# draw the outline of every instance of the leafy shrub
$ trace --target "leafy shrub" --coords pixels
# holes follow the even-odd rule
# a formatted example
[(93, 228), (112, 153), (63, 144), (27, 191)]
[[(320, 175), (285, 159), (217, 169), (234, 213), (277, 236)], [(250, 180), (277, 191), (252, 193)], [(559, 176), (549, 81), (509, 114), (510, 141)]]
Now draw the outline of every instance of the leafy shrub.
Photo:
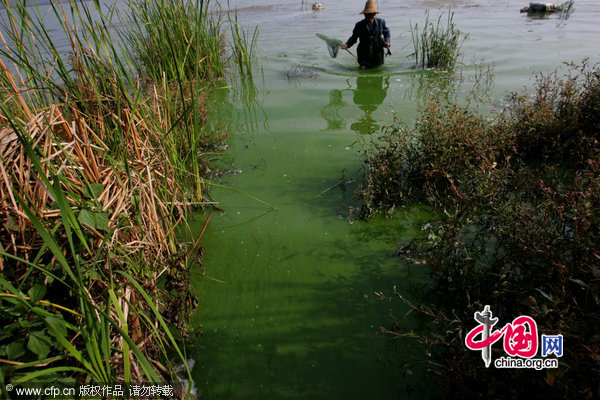
[[(363, 200), (363, 215), (390, 210), (413, 201), (423, 201), (444, 210), (442, 218), (429, 224), (426, 239), (414, 241), (408, 252), (418, 252), (428, 260), (435, 288), (427, 297), (437, 306), (412, 306), (435, 318), (435, 332), (430, 336), (421, 336), (420, 341), (429, 348), (428, 371), (440, 378), (442, 398), (520, 397), (517, 388), (528, 386), (546, 398), (600, 397), (600, 387), (596, 378), (600, 370), (600, 227), (600, 145), (598, 141), (598, 120), (600, 99), (599, 68), (584, 64), (571, 66), (565, 78), (539, 76), (533, 97), (515, 96), (515, 103), (491, 120), (465, 107), (434, 101), (425, 106), (412, 133), (396, 124), (384, 129), (384, 140), (367, 153), (368, 174), (359, 192)], [(535, 318), (540, 331), (565, 336), (565, 353), (557, 370), (538, 371), (485, 369), (478, 353), (467, 350), (462, 339), (473, 324), (473, 313), (490, 304), (495, 314), (509, 320), (522, 314)], [(409, 336), (398, 322), (391, 334), (401, 337)]]
[(358, 192), (363, 201), (362, 216), (368, 216), (379, 210), (391, 211), (396, 207), (408, 201), (420, 200), (428, 196), (431, 201), (448, 195), (464, 200), (463, 192), (485, 189), (478, 184), (482, 177), (498, 173), (498, 165), (508, 162), (509, 144), (508, 133), (506, 129), (494, 125), (478, 113), (455, 104), (449, 105), (437, 99), (426, 104), (416, 122), (414, 131), (410, 131), (403, 123), (397, 120), (391, 125), (384, 127), (382, 137), (376, 139), (366, 151), (366, 164), (369, 171)]
[(600, 134), (600, 71), (584, 62), (580, 65), (568, 64), (569, 74), (562, 78), (555, 72), (546, 76), (537, 74), (536, 90), (532, 99), (525, 96), (514, 96), (515, 101), (507, 115), (505, 123), (512, 132), (514, 143), (522, 157), (531, 157), (537, 154), (543, 158), (568, 158), (573, 161), (581, 161), (595, 146)]

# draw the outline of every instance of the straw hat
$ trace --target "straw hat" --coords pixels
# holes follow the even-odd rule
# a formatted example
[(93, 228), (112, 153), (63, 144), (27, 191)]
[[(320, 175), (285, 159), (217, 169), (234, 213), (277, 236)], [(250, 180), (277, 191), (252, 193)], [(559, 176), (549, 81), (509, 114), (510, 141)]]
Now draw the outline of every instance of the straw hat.
[(378, 14), (379, 12), (377, 9), (376, 2), (373, 0), (368, 0), (365, 5), (365, 7), (363, 11), (359, 14)]

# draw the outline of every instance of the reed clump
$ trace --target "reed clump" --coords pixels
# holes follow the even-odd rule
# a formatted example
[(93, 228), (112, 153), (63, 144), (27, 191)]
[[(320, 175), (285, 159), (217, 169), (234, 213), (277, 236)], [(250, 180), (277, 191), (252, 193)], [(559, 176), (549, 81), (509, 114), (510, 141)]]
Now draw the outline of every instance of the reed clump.
[(235, 65), (237, 66), (240, 77), (245, 80), (251, 80), (253, 77), (253, 66), (255, 62), (256, 50), (256, 43), (258, 36), (258, 25), (254, 30), (251, 37), (249, 35), (238, 22), (237, 9), (233, 14), (233, 19), (230, 20), (230, 30), (232, 39), (232, 43), (231, 47), (233, 50), (230, 57)]
[(442, 15), (439, 16), (435, 24), (429, 20), (429, 9), (425, 13), (425, 21), (421, 30), (416, 22), (413, 26), (411, 21), (411, 35), (414, 52), (408, 57), (414, 57), (416, 68), (425, 68), (450, 69), (455, 66), (459, 59), (462, 46), (468, 35), (460, 31), (453, 21), (454, 13), (449, 9), (445, 26), (442, 22)]
[[(415, 310), (434, 318), (433, 334), (420, 336), (403, 329), (401, 320), (388, 333), (401, 338), (416, 337), (432, 356), (423, 360), (432, 376), (438, 381), (445, 398), (518, 397), (517, 389), (526, 385), (547, 398), (565, 398), (576, 392), (592, 399), (600, 394), (595, 377), (600, 370), (598, 331), (600, 327), (600, 257), (598, 253), (600, 226), (597, 216), (600, 205), (600, 147), (599, 143), (600, 69), (585, 63), (570, 66), (567, 76), (539, 75), (533, 96), (514, 95), (512, 105), (494, 116), (482, 116), (467, 107), (433, 101), (425, 106), (413, 131), (395, 124), (385, 129), (385, 140), (377, 145), (367, 159), (369, 171), (361, 191), (365, 214), (390, 210), (415, 201), (425, 202), (440, 213), (424, 229), (425, 236), (402, 248), (400, 253), (409, 258), (426, 259), (433, 279), (434, 290), (426, 295), (429, 300), (409, 299), (402, 293), (396, 293)], [(542, 374), (534, 370), (484, 368), (479, 353), (467, 350), (463, 341), (466, 333), (476, 325), (472, 315), (489, 304), (495, 315), (507, 322), (523, 314), (536, 319), (539, 333), (564, 335), (564, 353), (557, 370), (549, 369)], [(493, 348), (493, 359), (506, 356), (501, 347)]]
[(155, 82), (160, 82), (163, 78), (170, 82), (182, 79), (188, 80), (192, 78), (207, 79), (223, 79), (225, 74), (225, 59), (223, 55), (225, 48), (225, 38), (222, 34), (223, 21), (220, 14), (211, 14), (209, 1), (203, 0), (184, 1), (178, 0), (162, 0), (150, 2), (137, 0), (132, 0), (126, 18), (126, 29), (120, 34), (135, 54), (134, 62), (140, 74), (147, 74)]
[[(206, 205), (204, 190), (209, 151), (227, 134), (207, 124), (207, 79), (224, 74), (222, 53), (212, 53), (220, 59), (196, 58), (186, 67), (193, 40), (188, 41), (186, 57), (177, 52), (168, 28), (169, 21), (157, 19), (175, 10), (175, 3), (165, 1), (147, 14), (150, 32), (135, 31), (143, 25), (132, 26), (131, 44), (147, 41), (149, 36), (174, 50), (158, 61), (134, 46), (122, 46), (114, 39), (113, 10), (103, 10), (100, 4), (70, 3), (68, 8), (53, 2), (44, 18), (55, 18), (70, 49), (58, 47), (45, 25), (38, 8), (2, 1), (7, 17), (1, 22), (0, 79), (0, 273), (0, 384), (20, 385), (43, 382), (125, 384), (176, 381), (175, 364), (188, 365), (181, 343), (187, 336), (186, 319), (197, 300), (189, 284), (189, 268), (201, 258), (200, 238), (187, 231), (186, 217), (192, 208)], [(221, 34), (207, 15), (208, 2), (197, 2), (194, 10), (177, 14), (178, 22), (189, 18), (190, 31), (182, 24), (180, 34), (205, 44), (222, 46)], [(194, 241), (181, 244), (174, 232), (186, 232)], [(198, 15), (205, 27), (195, 26)], [(94, 20), (89, 5), (99, 16)]]

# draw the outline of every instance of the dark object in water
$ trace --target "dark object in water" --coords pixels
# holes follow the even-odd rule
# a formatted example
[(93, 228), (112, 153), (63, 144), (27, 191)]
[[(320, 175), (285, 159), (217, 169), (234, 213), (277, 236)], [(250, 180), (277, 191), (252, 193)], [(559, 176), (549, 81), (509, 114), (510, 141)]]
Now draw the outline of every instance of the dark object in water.
[(521, 9), (520, 12), (535, 13), (535, 12), (542, 13), (559, 11), (563, 10), (561, 5), (556, 5), (552, 3), (529, 3), (529, 6)]

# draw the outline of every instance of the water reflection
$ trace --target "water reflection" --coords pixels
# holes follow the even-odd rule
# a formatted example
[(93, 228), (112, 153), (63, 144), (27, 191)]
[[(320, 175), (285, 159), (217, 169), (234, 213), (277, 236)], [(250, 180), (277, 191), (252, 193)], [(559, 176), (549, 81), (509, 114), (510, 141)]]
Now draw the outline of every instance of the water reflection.
[(363, 75), (356, 78), (356, 89), (332, 89), (329, 93), (329, 103), (321, 108), (321, 115), (327, 123), (326, 131), (342, 130), (346, 128), (346, 120), (341, 113), (349, 104), (343, 100), (343, 91), (351, 91), (354, 104), (362, 111), (362, 115), (359, 116), (357, 121), (351, 124), (351, 129), (362, 134), (367, 134), (377, 131), (380, 127), (373, 115), (376, 110), (385, 100), (390, 85), (389, 82), (390, 77), (382, 75)]
[(428, 99), (434, 97), (438, 97), (444, 100), (448, 100), (455, 99), (457, 93), (459, 81), (457, 78), (457, 70), (447, 70), (443, 71), (429, 70), (423, 70), (409, 76), (405, 92), (405, 98), (415, 100), (419, 100)]
[[(211, 96), (213, 111), (208, 121), (214, 129), (226, 123), (227, 129), (239, 132), (257, 132), (261, 123), (264, 129), (268, 129), (268, 118), (263, 106), (265, 93), (256, 87), (255, 77), (238, 76), (231, 78), (229, 85), (224, 85), (213, 91)], [(261, 73), (260, 77), (264, 83), (264, 78)]]
[(356, 84), (356, 88), (353, 95), (353, 101), (364, 113), (358, 120), (351, 125), (352, 130), (364, 134), (371, 133), (379, 129), (379, 125), (375, 120), (372, 115), (377, 108), (382, 104), (386, 97), (389, 86), (389, 76), (379, 76), (372, 75), (368, 76), (358, 76)]
[(346, 123), (344, 119), (340, 114), (341, 110), (349, 104), (344, 102), (342, 98), (342, 90), (332, 89), (329, 94), (330, 99), (328, 104), (321, 109), (321, 115), (327, 122), (327, 126), (326, 131), (333, 130), (342, 130), (346, 128)]
[[(474, 58), (470, 63), (463, 64), (459, 67), (451, 70), (431, 70), (413, 71), (386, 75), (382, 74), (365, 74), (355, 77), (351, 77), (346, 80), (347, 88), (329, 90), (329, 102), (320, 109), (320, 113), (328, 126), (322, 131), (342, 131), (346, 129), (349, 120), (351, 130), (361, 134), (368, 134), (376, 132), (381, 128), (381, 119), (375, 116), (376, 111), (386, 99), (391, 86), (396, 98), (401, 97), (415, 104), (421, 104), (435, 98), (448, 102), (470, 101), (480, 105), (491, 103), (490, 91), (494, 84), (494, 73), (495, 65), (482, 59), (478, 60)], [(351, 92), (353, 104), (360, 110), (357, 118), (353, 107), (348, 105), (348, 100)]]

